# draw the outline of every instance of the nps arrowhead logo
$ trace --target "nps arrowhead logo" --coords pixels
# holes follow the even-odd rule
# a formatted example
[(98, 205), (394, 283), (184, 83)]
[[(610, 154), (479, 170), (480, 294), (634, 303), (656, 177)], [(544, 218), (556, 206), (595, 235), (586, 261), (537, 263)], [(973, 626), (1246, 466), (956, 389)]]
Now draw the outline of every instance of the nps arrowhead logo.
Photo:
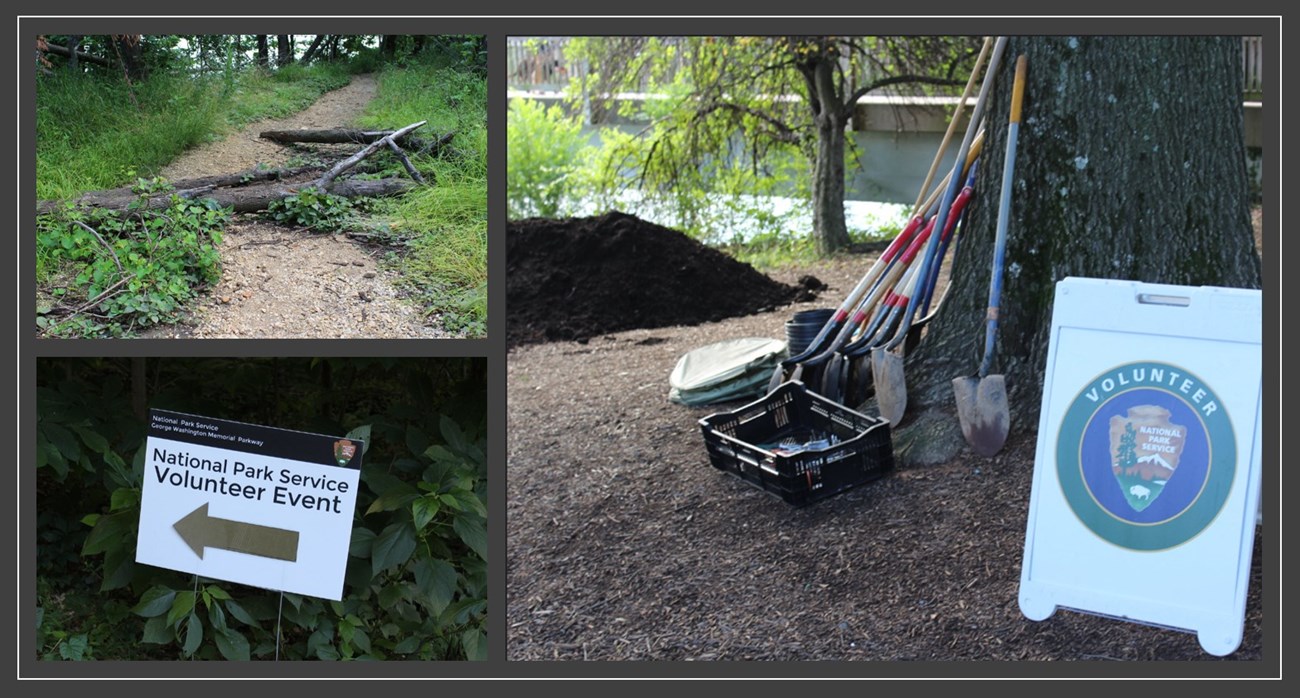
[(1157, 500), (1174, 474), (1184, 449), (1187, 431), (1186, 426), (1170, 422), (1170, 411), (1162, 406), (1146, 404), (1129, 407), (1125, 416), (1115, 415), (1109, 419), (1109, 439), (1112, 455), (1112, 471), (1130, 507), (1139, 513)]
[(356, 445), (351, 441), (344, 438), (334, 442), (333, 448), (335, 460), (340, 467), (344, 466), (354, 457), (356, 450)]
[(1236, 444), (1232, 424), (1220, 400), (1209, 386), (1182, 367), (1156, 362), (1139, 362), (1118, 366), (1097, 376), (1080, 391), (1066, 410), (1057, 440), (1057, 473), (1064, 496), (1079, 520), (1093, 533), (1115, 545), (1136, 550), (1159, 550), (1176, 546), (1198, 535), (1218, 514), (1230, 492), (1236, 465)]

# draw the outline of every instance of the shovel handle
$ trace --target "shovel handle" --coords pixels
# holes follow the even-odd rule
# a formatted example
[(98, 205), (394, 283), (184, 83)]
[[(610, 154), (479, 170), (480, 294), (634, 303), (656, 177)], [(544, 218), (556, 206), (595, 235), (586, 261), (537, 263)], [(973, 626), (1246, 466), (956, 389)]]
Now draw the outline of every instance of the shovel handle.
[(1010, 213), (1010, 202), (1013, 185), (1013, 175), (1027, 66), (1026, 57), (1022, 55), (1017, 59), (1012, 98), (1006, 152), (998, 217), (988, 305), (986, 316), (986, 335), (984, 352), (979, 371), (980, 378), (986, 377), (991, 366), (999, 316), (999, 307), (1005, 257), (1006, 239)]

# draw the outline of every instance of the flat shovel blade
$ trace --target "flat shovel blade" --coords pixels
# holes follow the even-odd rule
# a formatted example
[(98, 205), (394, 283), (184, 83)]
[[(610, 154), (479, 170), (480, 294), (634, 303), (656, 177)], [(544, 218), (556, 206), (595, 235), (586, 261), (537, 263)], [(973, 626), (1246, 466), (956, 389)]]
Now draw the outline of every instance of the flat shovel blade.
[(967, 377), (954, 378), (952, 382), (961, 428), (965, 439), (976, 453), (989, 458), (999, 452), (1005, 443), (1009, 430), (1009, 409), (1004, 376), (997, 374), (990, 374), (983, 378)]
[(873, 351), (871, 356), (873, 383), (880, 415), (893, 426), (897, 426), (906, 410), (907, 396), (903, 357), (891, 351), (881, 348)]

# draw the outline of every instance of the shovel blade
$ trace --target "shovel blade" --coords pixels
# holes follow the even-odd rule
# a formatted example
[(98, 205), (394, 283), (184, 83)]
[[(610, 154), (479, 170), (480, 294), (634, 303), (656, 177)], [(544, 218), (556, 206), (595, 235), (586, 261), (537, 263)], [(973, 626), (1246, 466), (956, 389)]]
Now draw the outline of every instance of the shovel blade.
[(903, 363), (903, 357), (885, 349), (875, 349), (871, 355), (873, 384), (881, 417), (894, 426), (900, 422), (907, 406), (907, 394)]
[(983, 378), (967, 377), (954, 378), (952, 382), (961, 428), (965, 439), (976, 453), (986, 458), (999, 452), (1005, 443), (1009, 430), (1009, 408), (1004, 377), (999, 374), (991, 374)]

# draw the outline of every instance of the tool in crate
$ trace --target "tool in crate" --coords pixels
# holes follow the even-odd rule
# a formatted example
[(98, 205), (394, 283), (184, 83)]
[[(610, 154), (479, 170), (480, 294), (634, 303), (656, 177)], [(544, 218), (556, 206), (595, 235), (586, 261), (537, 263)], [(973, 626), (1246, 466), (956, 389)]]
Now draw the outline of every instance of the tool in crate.
[(852, 410), (810, 390), (800, 381), (787, 381), (765, 396), (734, 410), (712, 414), (699, 420), (710, 461), (713, 466), (774, 495), (795, 506), (803, 506), (877, 479), (893, 469), (893, 454), (889, 422)]

